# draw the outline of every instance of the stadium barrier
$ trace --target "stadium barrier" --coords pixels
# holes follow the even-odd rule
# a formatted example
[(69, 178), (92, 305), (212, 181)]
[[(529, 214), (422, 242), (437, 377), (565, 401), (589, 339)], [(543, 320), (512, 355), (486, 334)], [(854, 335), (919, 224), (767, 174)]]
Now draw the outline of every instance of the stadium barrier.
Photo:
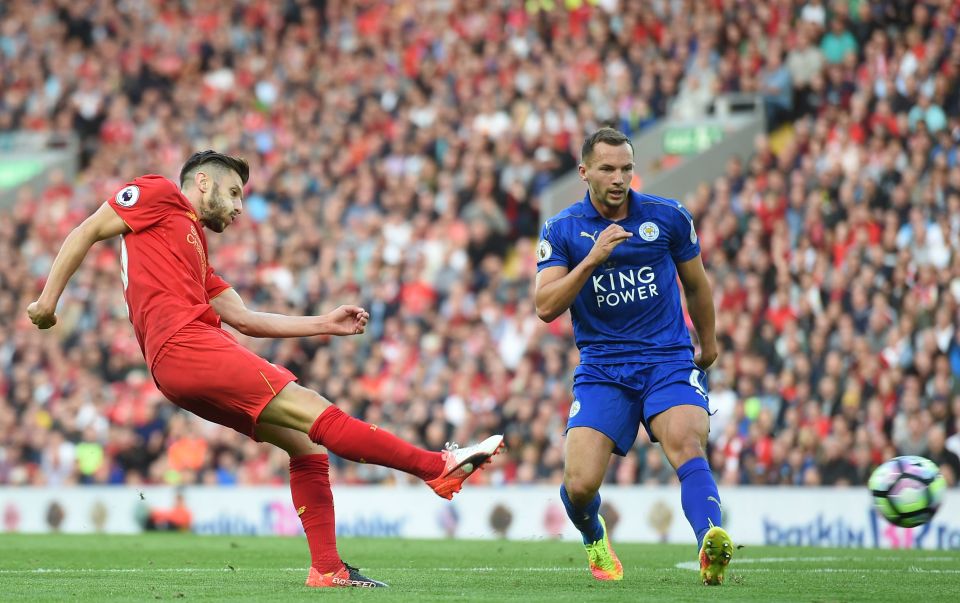
[[(153, 515), (170, 513), (180, 493), (190, 519), (190, 529), (197, 534), (262, 535), (303, 535), (286, 487), (189, 487), (179, 490), (169, 487), (86, 487), (62, 488), (0, 488), (0, 516), (4, 531), (39, 533), (55, 531), (71, 533), (140, 533)], [(469, 487), (450, 504), (423, 487), (341, 486), (334, 488), (338, 531), (341, 536), (425, 538), (575, 539), (579, 537), (566, 518), (555, 486)], [(742, 487), (722, 489), (725, 524), (740, 544), (960, 550), (960, 494), (949, 490), (943, 506), (930, 524), (910, 530), (889, 525), (873, 511), (869, 492), (864, 488), (780, 488)], [(608, 487), (604, 487), (602, 511), (616, 541), (690, 543), (693, 537), (680, 507), (679, 489), (672, 487)]]
[(35, 197), (40, 197), (48, 185), (49, 172), (57, 168), (63, 172), (65, 182), (74, 182), (78, 170), (80, 145), (79, 137), (72, 133), (68, 134), (14, 130), (16, 131), (0, 131), (0, 209), (7, 209), (13, 205), (21, 188), (29, 187)]

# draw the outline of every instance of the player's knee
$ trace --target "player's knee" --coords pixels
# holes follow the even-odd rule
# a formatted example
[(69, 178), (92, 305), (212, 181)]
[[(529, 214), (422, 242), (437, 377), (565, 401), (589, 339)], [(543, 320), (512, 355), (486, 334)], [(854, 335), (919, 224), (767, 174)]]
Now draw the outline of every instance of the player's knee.
[(259, 440), (273, 445), (285, 451), (291, 458), (301, 456), (326, 453), (325, 447), (311, 441), (307, 435), (297, 430), (261, 423), (256, 427), (256, 435)]
[(671, 446), (672, 450), (671, 459), (677, 467), (690, 460), (696, 458), (705, 457), (705, 450), (700, 438), (697, 434), (689, 434), (675, 442), (673, 446)]
[(292, 458), (299, 456), (318, 454), (325, 452), (324, 447), (311, 441), (309, 437), (301, 432), (292, 431), (290, 437), (286, 438), (280, 447), (284, 449), (288, 454)]
[(589, 476), (577, 475), (567, 475), (564, 479), (564, 484), (568, 496), (574, 503), (581, 504), (589, 503), (593, 499), (600, 487), (602, 480), (602, 475), (599, 480)]
[(326, 448), (307, 439), (305, 442), (297, 442), (285, 447), (284, 448), (292, 460), (295, 457), (326, 453)]

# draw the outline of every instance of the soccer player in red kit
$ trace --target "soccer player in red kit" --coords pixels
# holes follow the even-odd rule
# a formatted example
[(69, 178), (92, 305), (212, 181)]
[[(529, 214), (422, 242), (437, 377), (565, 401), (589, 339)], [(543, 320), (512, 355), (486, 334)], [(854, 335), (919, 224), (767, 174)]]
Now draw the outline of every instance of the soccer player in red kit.
[(282, 448), (290, 455), (291, 495), (307, 536), (312, 561), (306, 585), (316, 587), (378, 587), (386, 584), (367, 578), (341, 560), (336, 547), (333, 499), (329, 481), (326, 448), (345, 459), (396, 468), (423, 479), (439, 496), (449, 499), (461, 489), (463, 481), (501, 450), (503, 436), (494, 436), (466, 449), (451, 445), (439, 453), (420, 449), (371, 424), (352, 418), (315, 392), (298, 385), (294, 374), (257, 356), (239, 344), (231, 334), (221, 328), (221, 321), (252, 337), (296, 337), (320, 335), (350, 335), (363, 333), (370, 315), (361, 307), (346, 305), (320, 316), (290, 316), (252, 311), (209, 264), (204, 227), (220, 233), (242, 213), (243, 187), (250, 173), (246, 161), (209, 150), (192, 155), (181, 170), (179, 187), (163, 177), (147, 174), (127, 184), (67, 236), (53, 264), (40, 297), (27, 308), (32, 323), (44, 330), (56, 324), (56, 305), (66, 285), (94, 243), (121, 235), (121, 278), (130, 318), (138, 341), (158, 388), (170, 401), (199, 416)]

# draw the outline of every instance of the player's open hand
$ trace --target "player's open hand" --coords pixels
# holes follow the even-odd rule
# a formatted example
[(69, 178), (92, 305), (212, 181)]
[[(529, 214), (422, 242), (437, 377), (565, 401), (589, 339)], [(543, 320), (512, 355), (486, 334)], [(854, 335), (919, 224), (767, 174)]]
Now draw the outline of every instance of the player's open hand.
[(352, 335), (365, 333), (364, 332), (370, 316), (368, 312), (361, 307), (349, 305), (342, 305), (333, 310), (328, 316), (330, 323), (330, 334), (335, 335)]
[(30, 319), (39, 329), (47, 329), (53, 326), (57, 323), (57, 318), (55, 312), (55, 308), (49, 309), (42, 307), (37, 300), (28, 305), (27, 312)]
[(592, 256), (593, 259), (597, 265), (601, 264), (606, 261), (616, 247), (632, 236), (631, 232), (626, 230), (618, 224), (611, 224), (600, 233), (588, 257)]

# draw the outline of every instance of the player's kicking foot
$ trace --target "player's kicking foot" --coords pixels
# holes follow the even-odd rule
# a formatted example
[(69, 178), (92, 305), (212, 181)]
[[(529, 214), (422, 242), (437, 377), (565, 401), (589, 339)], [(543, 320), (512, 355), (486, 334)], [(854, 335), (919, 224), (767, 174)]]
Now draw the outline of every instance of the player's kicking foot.
[(705, 585), (719, 585), (723, 583), (725, 571), (732, 558), (734, 546), (728, 533), (722, 527), (711, 527), (704, 537), (699, 555), (701, 579)]
[(478, 444), (464, 448), (459, 448), (457, 444), (448, 443), (441, 453), (445, 462), (444, 470), (439, 477), (426, 482), (438, 495), (449, 500), (452, 499), (453, 495), (461, 490), (463, 482), (476, 471), (491, 461), (492, 457), (499, 453), (504, 446), (502, 434), (490, 437)]
[(611, 546), (603, 517), (598, 515), (602, 530), (602, 538), (592, 543), (584, 545), (587, 552), (590, 569), (595, 579), (605, 581), (618, 581), (623, 579), (623, 569), (620, 561)]
[(387, 587), (388, 585), (382, 582), (365, 577), (359, 573), (359, 569), (351, 566), (343, 561), (343, 566), (338, 571), (329, 573), (322, 573), (314, 567), (310, 568), (309, 574), (305, 583), (307, 587), (322, 588), (348, 588), (352, 587), (365, 588)]

